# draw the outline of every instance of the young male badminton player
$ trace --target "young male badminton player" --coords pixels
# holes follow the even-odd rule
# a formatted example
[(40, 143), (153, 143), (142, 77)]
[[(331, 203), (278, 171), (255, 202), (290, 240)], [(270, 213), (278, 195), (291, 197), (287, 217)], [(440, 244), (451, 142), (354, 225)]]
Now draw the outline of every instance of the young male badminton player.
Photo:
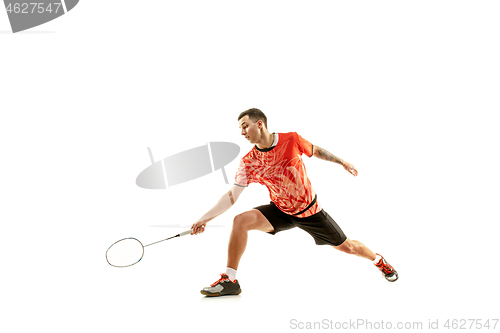
[(260, 183), (268, 188), (271, 200), (270, 204), (260, 206), (235, 216), (229, 241), (226, 273), (221, 274), (220, 278), (209, 287), (202, 289), (201, 293), (208, 296), (237, 295), (241, 292), (239, 283), (236, 279), (236, 274), (240, 260), (246, 248), (249, 230), (259, 230), (271, 234), (297, 227), (310, 234), (318, 245), (330, 245), (340, 251), (368, 259), (380, 270), (388, 281), (393, 282), (399, 278), (397, 272), (380, 254), (376, 254), (359, 241), (347, 238), (339, 226), (322, 208), (315, 192), (308, 178), (301, 156), (303, 154), (339, 164), (353, 176), (357, 176), (358, 172), (353, 165), (344, 161), (321, 147), (312, 144), (296, 133), (269, 133), (267, 126), (267, 118), (261, 110), (253, 108), (241, 113), (238, 118), (241, 134), (251, 143), (256, 145), (241, 160), (235, 178), (235, 182), (230, 191), (223, 195), (214, 207), (192, 225), (192, 234), (204, 233), (206, 223), (226, 211), (236, 202), (243, 191), (250, 183)]

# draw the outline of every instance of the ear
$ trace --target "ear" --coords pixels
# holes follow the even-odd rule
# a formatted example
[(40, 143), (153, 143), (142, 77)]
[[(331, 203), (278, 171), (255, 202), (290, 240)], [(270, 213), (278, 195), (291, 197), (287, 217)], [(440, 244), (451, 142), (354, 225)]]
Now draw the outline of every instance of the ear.
[(258, 123), (258, 128), (261, 129), (263, 128), (263, 121), (262, 120), (258, 120), (257, 125)]

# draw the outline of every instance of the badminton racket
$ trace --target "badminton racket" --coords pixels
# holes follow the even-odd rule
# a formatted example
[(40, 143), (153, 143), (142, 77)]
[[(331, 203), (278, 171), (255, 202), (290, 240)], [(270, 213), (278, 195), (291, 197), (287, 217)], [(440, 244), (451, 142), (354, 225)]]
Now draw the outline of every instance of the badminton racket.
[(167, 240), (178, 237), (187, 235), (192, 233), (191, 229), (173, 236), (150, 244), (144, 245), (136, 238), (125, 238), (118, 241), (111, 245), (106, 252), (106, 259), (108, 263), (112, 266), (117, 267), (128, 267), (138, 263), (140, 261), (141, 261), (144, 255), (144, 248)]

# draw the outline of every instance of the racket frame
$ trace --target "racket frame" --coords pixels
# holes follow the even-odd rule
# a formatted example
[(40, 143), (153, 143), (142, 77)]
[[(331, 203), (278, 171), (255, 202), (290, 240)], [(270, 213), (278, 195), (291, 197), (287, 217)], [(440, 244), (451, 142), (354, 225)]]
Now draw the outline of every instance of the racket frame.
[[(155, 242), (145, 245), (143, 245), (141, 241), (135, 238), (131, 237), (124, 238), (119, 240), (114, 243), (107, 249), (106, 254), (106, 259), (109, 265), (113, 266), (114, 267), (122, 268), (129, 267), (136, 264), (140, 262), (144, 256), (144, 248), (148, 246), (156, 244), (170, 239), (187, 235), (192, 233), (192, 229), (189, 229), (174, 236)], [(131, 239), (137, 241), (141, 245), (142, 249), (142, 253), (140, 259), (133, 263), (129, 265), (123, 266), (117, 266), (112, 264), (108, 259), (108, 251), (116, 244), (127, 239)]]

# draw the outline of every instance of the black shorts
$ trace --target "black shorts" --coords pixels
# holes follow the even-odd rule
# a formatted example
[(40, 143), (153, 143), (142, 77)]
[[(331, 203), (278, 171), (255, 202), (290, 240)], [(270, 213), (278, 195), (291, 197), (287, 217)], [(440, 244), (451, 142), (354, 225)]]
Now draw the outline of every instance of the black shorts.
[(274, 231), (269, 233), (274, 235), (278, 232), (298, 227), (311, 235), (314, 239), (317, 245), (330, 245), (337, 246), (342, 244), (347, 238), (341, 229), (330, 216), (330, 215), (323, 210), (313, 215), (303, 218), (301, 218), (284, 213), (271, 201), (271, 204), (259, 206), (254, 208), (258, 210), (264, 215), (274, 228)]

